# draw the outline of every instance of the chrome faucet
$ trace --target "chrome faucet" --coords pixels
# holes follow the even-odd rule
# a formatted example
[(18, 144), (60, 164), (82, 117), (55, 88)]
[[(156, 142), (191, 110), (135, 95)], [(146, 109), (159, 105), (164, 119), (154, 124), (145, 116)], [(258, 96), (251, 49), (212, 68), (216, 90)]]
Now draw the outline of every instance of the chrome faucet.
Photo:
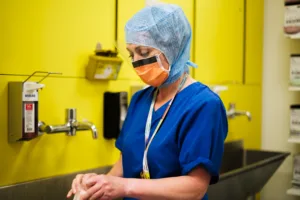
[(67, 135), (71, 136), (75, 136), (77, 131), (87, 130), (91, 130), (93, 139), (97, 139), (98, 137), (98, 132), (95, 125), (93, 123), (86, 121), (88, 122), (81, 122), (77, 121), (76, 116), (76, 109), (72, 108), (73, 109), (66, 109), (66, 124), (60, 125), (47, 125), (44, 123), (43, 122), (39, 122), (39, 131), (41, 132), (45, 132), (49, 134), (65, 132)]
[(248, 111), (238, 111), (234, 108), (236, 107), (235, 104), (236, 103), (230, 103), (229, 105), (229, 109), (227, 111), (227, 117), (230, 119), (232, 119), (236, 117), (237, 116), (246, 116), (248, 119), (248, 121), (251, 121), (252, 119), (251, 113)]

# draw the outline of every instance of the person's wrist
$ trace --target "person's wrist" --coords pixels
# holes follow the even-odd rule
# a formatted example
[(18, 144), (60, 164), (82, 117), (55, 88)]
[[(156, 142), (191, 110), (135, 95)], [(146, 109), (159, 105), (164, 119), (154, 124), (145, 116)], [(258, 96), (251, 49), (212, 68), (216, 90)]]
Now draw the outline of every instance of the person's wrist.
[(125, 178), (120, 178), (121, 180), (121, 184), (123, 189), (122, 192), (123, 193), (122, 196), (125, 197), (129, 197), (132, 192), (132, 186), (131, 188), (132, 183), (131, 179)]

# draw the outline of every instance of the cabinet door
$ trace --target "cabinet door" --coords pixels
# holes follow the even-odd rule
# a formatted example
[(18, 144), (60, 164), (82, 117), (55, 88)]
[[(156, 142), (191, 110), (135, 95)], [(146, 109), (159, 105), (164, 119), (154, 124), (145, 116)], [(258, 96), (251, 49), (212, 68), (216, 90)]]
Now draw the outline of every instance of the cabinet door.
[(115, 2), (104, 0), (91, 0), (84, 3), (80, 0), (67, 0), (63, 1), (57, 0), (53, 0), (48, 2), (42, 1), (24, 1), (10, 0), (0, 5), (0, 17), (1, 21), (0, 26), (1, 33), (0, 44), (0, 74), (29, 74), (37, 70), (41, 71), (62, 72), (64, 76), (85, 76), (85, 68), (90, 54), (94, 54), (94, 50), (98, 41), (102, 43), (103, 48), (114, 48), (115, 16)]
[(241, 83), (243, 80), (243, 66), (244, 58), (243, 60), (244, 44), (244, 0), (217, 0), (213, 1), (196, 1), (196, 17), (195, 26), (196, 28), (195, 33), (195, 60), (199, 67), (195, 71), (195, 78), (202, 82), (211, 84), (218, 83)]

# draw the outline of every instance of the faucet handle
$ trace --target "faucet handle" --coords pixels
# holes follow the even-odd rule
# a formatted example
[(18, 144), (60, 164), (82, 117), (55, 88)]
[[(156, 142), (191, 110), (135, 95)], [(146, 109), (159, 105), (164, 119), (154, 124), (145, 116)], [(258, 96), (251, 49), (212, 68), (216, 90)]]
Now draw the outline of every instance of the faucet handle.
[(46, 129), (46, 125), (44, 121), (38, 121), (38, 126), (39, 130), (38, 133), (39, 136), (43, 134)]
[(235, 103), (230, 102), (229, 105), (229, 109), (235, 109), (236, 105)]
[(66, 109), (66, 121), (70, 123), (75, 122), (77, 119), (76, 112), (76, 108), (70, 108)]

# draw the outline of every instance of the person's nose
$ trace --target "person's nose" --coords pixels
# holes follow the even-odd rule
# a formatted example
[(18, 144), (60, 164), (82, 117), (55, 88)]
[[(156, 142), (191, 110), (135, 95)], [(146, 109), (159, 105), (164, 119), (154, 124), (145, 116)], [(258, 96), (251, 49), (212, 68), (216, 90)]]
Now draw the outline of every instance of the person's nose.
[(133, 61), (137, 61), (143, 59), (143, 57), (137, 54), (134, 54), (133, 59)]

